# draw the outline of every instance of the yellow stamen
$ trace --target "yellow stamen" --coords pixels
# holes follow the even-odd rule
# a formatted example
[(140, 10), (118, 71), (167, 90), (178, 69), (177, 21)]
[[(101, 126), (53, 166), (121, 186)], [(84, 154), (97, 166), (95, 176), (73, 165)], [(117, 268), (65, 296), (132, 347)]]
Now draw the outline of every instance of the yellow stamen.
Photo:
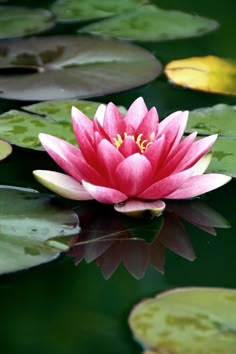
[(144, 153), (151, 144), (155, 137), (155, 136), (154, 132), (150, 134), (150, 140), (152, 141), (145, 140), (147, 139), (143, 140), (142, 139), (143, 134), (142, 133), (137, 136), (137, 138), (136, 139), (134, 135), (128, 135), (125, 131), (123, 139), (122, 136), (119, 134), (118, 133), (116, 138), (113, 138), (114, 144), (118, 150), (123, 143), (125, 139), (129, 137), (133, 139), (139, 148), (141, 153)]
[(123, 140), (120, 134), (117, 134), (117, 138), (113, 138), (115, 147), (118, 149), (119, 149), (119, 148), (123, 142)]

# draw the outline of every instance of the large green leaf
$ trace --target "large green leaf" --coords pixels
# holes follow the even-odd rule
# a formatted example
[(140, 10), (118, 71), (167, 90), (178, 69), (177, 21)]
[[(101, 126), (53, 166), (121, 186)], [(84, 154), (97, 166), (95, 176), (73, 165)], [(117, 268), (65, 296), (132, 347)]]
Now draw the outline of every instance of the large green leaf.
[(227, 137), (236, 138), (236, 106), (231, 106), (224, 104), (218, 104), (212, 107), (202, 108), (191, 111), (190, 114), (186, 131), (188, 132), (197, 131), (199, 134), (204, 135), (215, 134), (216, 132), (219, 136), (223, 136)]
[(214, 172), (223, 173), (231, 176), (235, 178), (236, 178), (236, 139), (232, 139), (224, 138), (219, 137), (216, 142), (212, 148), (213, 153), (213, 157), (207, 171), (210, 172)]
[(50, 197), (31, 190), (12, 188), (5, 186), (0, 186), (0, 274), (11, 272), (31, 267), (53, 260), (63, 251), (68, 250), (70, 241), (72, 236), (76, 236), (80, 230), (77, 214), (60, 206), (56, 205)]
[(188, 132), (197, 131), (201, 135), (208, 135), (217, 133), (219, 136), (212, 149), (213, 153), (213, 157), (209, 167), (208, 171), (224, 173), (236, 178), (236, 106), (231, 106), (223, 104), (219, 104), (212, 107), (198, 109), (191, 112), (186, 131)]
[(87, 20), (91, 19), (108, 17), (117, 14), (125, 12), (134, 8), (139, 4), (143, 4), (146, 0), (122, 0), (118, 1), (116, 0), (103, 0), (99, 2), (96, 0), (88, 0), (84, 1), (72, 0), (57, 0), (52, 6), (52, 11), (56, 14), (60, 21), (76, 21)]
[(204, 353), (211, 354), (219, 354), (234, 353), (236, 346), (236, 290), (217, 288), (180, 288), (163, 293), (154, 298), (147, 299), (135, 306), (129, 318), (129, 323), (135, 337), (139, 341), (146, 347), (153, 349), (153, 352), (160, 353), (183, 354), (183, 353), (194, 354)]
[(7, 98), (21, 100), (31, 100), (38, 101), (45, 100), (94, 97), (125, 90), (145, 84), (156, 78), (161, 73), (161, 64), (149, 51), (134, 45), (114, 40), (108, 40), (86, 36), (54, 36), (43, 38), (32, 38), (0, 43), (0, 53), (6, 53), (0, 57), (0, 98)]
[(169, 10), (163, 10), (151, 5), (139, 7), (129, 12), (89, 25), (82, 28), (78, 31), (99, 35), (132, 40), (145, 41), (162, 41), (190, 37), (199, 36), (216, 29), (218, 27), (218, 23), (213, 20), (177, 11)]
[(52, 13), (46, 10), (40, 9), (33, 9), (21, 7), (14, 7), (0, 6), (0, 39), (19, 37), (32, 35), (46, 30), (54, 26), (55, 22), (55, 18)]
[[(42, 149), (38, 136), (39, 133), (46, 133), (54, 135), (66, 140), (74, 145), (76, 141), (72, 128), (71, 117), (71, 107), (75, 106), (81, 110), (85, 114), (92, 119), (100, 103), (96, 102), (69, 100), (67, 101), (49, 101), (24, 107), (24, 111), (20, 111), (12, 110), (1, 115), (0, 116), (0, 137), (5, 139), (16, 145), (17, 145), (27, 148)], [(120, 107), (124, 111), (124, 107)]]
[(4, 159), (12, 153), (12, 149), (11, 145), (7, 142), (2, 140), (0, 140), (0, 160), (3, 160)]

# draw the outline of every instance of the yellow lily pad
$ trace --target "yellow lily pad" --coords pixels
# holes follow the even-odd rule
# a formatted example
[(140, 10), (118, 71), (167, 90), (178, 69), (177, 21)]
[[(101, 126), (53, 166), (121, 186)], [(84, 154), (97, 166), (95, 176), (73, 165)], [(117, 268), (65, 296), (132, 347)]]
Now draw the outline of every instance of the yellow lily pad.
[(165, 292), (154, 298), (146, 299), (134, 307), (129, 319), (129, 324), (136, 339), (141, 342), (145, 349), (151, 349), (151, 352), (163, 353), (180, 354), (186, 353), (191, 354), (198, 354), (202, 353), (213, 354), (219, 354), (234, 353), (236, 346), (236, 290), (220, 288), (205, 288), (198, 287), (194, 288), (181, 288)]
[(236, 63), (232, 61), (214, 56), (208, 56), (204, 57), (195, 57), (172, 61), (167, 64), (164, 71), (170, 81), (175, 84), (183, 87), (207, 92), (231, 95), (236, 95)]

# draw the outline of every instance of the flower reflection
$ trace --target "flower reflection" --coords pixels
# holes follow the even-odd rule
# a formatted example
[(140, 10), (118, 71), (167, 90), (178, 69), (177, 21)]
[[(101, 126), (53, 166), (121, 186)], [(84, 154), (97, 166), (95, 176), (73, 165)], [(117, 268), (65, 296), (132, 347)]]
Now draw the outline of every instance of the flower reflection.
[(211, 234), (216, 235), (216, 228), (226, 228), (230, 227), (224, 217), (201, 201), (198, 200), (179, 202), (169, 201), (166, 206), (166, 211), (162, 217), (149, 219), (133, 219), (119, 213), (115, 213), (112, 209), (106, 206), (97, 208), (96, 204), (88, 204), (86, 208), (77, 209), (81, 221), (82, 231), (69, 253), (78, 265), (83, 259), (88, 263), (95, 261), (100, 268), (105, 279), (108, 279), (115, 271), (122, 261), (128, 271), (137, 279), (141, 279), (144, 275), (149, 264), (161, 273), (164, 273), (165, 259), (165, 248), (192, 262), (196, 258), (193, 248), (182, 219)]

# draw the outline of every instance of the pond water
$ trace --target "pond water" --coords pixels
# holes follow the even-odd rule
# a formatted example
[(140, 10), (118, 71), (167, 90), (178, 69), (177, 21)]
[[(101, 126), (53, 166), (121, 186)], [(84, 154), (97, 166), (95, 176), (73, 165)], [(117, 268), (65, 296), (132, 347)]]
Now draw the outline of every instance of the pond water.
[[(85, 354), (98, 353), (141, 353), (141, 348), (134, 340), (128, 326), (127, 318), (133, 306), (143, 298), (152, 296), (164, 290), (185, 286), (198, 286), (236, 288), (236, 272), (235, 201), (236, 184), (234, 179), (229, 184), (204, 196), (202, 200), (221, 214), (230, 222), (232, 228), (218, 229), (216, 237), (190, 224), (185, 224), (197, 258), (193, 262), (166, 249), (165, 273), (162, 274), (149, 265), (142, 280), (135, 279), (121, 263), (109, 280), (105, 280), (95, 261), (87, 264), (84, 260), (76, 267), (71, 257), (61, 256), (56, 261), (28, 270), (1, 276), (0, 281), (1, 321), (0, 341), (2, 354), (10, 354), (81, 353)], [(165, 64), (174, 59), (212, 54), (222, 57), (236, 59), (235, 32), (234, 14), (236, 10), (235, 0), (226, 0), (222, 2), (200, 0), (196, 2), (167, 0), (158, 2), (159, 6), (168, 9), (175, 8), (218, 20), (221, 25), (219, 30), (202, 37), (159, 43), (139, 44), (151, 51)], [(188, 90), (174, 87), (168, 83), (163, 74), (155, 81), (145, 86), (125, 92), (108, 96), (99, 97), (98, 101), (107, 102), (112, 101), (116, 104), (128, 107), (135, 98), (143, 96), (149, 108), (154, 105), (158, 108), (160, 116), (164, 117), (173, 111), (211, 106), (219, 103), (236, 104), (233, 97)], [(10, 185), (40, 189), (38, 184), (32, 177), (32, 170), (43, 168), (55, 169), (55, 165), (44, 152), (36, 152), (15, 147), (13, 155), (0, 164), (0, 183)], [(0, 100), (0, 108), (1, 112), (20, 107), (22, 102)], [(107, 217), (105, 229), (111, 229), (111, 220)]]

